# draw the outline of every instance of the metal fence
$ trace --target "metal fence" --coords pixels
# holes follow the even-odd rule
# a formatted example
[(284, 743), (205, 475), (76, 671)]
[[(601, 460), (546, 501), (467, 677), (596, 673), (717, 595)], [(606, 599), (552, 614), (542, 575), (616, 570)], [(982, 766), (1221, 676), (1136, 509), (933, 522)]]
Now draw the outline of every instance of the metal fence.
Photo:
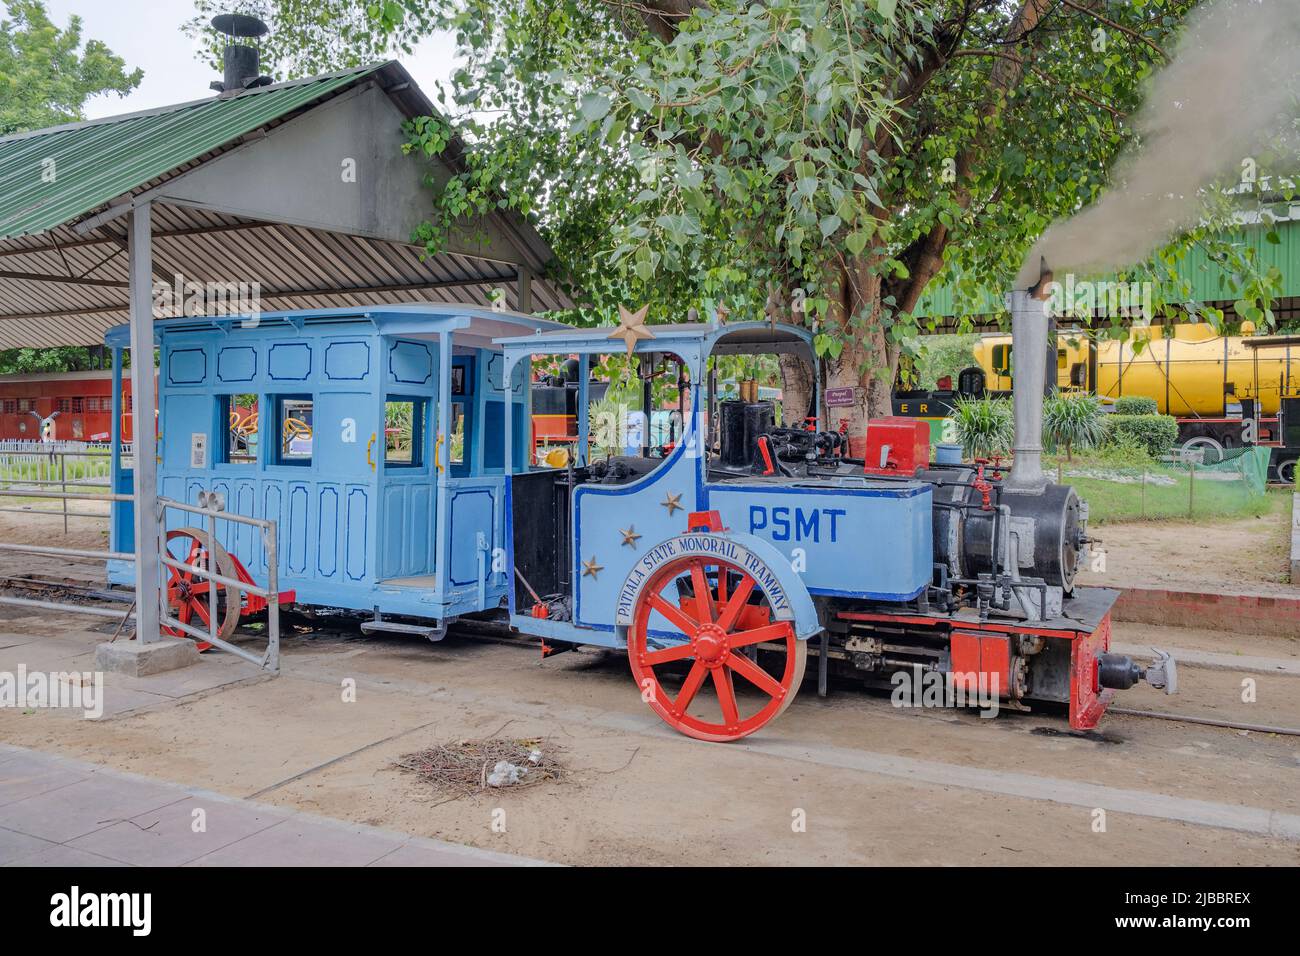
[[(57, 489), (65, 495), (55, 508), (38, 509), (8, 506), (0, 507), (0, 511), (55, 514), (62, 517), (66, 534), (70, 517), (106, 519), (108, 513), (69, 509), (69, 500), (92, 500), (109, 496), (101, 494), (84, 495), (68, 494), (70, 490), (80, 492), (89, 489), (111, 491), (112, 446), (105, 444), (65, 441), (52, 442), (0, 440), (0, 489), (8, 491), (36, 491)], [(122, 445), (119, 452), (125, 456), (131, 453), (130, 445)], [(8, 497), (41, 497), (32, 493)]]
[[(170, 589), (164, 585), (161, 591), (160, 624), (174, 633), (182, 633), (213, 645), (278, 675), (280, 667), (280, 642), (277, 523), (225, 511), (222, 496), (204, 492), (198, 507), (159, 496), (157, 503), (159, 538), (157, 542), (161, 564), (175, 573), (185, 573), (208, 582), (208, 631), (203, 631), (170, 615)], [(267, 587), (214, 571), (218, 562), (208, 553), (201, 554), (199, 565), (176, 559), (168, 552), (166, 532), (168, 509), (205, 518), (207, 541), (217, 543), (216, 524), (218, 520), (248, 525), (259, 529), (267, 563)], [(237, 600), (239, 591), (261, 598), (267, 609), (267, 649), (260, 656), (219, 637), (218, 591), (234, 587)], [(123, 624), (135, 618), (134, 596), (125, 593), (118, 599), (99, 594), (100, 600), (116, 600), (131, 604), (125, 612), (101, 607), (16, 597), (0, 593), (0, 605), (59, 611), (119, 619)], [(1, 552), (136, 563), (136, 555), (132, 553), (0, 542)], [(91, 494), (26, 487), (0, 489), (0, 502), (8, 498), (27, 498), (67, 502), (71, 500), (133, 501), (133, 495), (113, 493)], [(45, 510), (35, 512), (59, 516), (61, 512)]]
[[(164, 587), (160, 621), (163, 625), (220, 648), (273, 673), (279, 674), (280, 650), (277, 530), (275, 522), (224, 511), (224, 498), (219, 494), (202, 492), (199, 507), (159, 496), (157, 503), (160, 560), (164, 566), (176, 572), (186, 572), (208, 583), (208, 630), (204, 631), (169, 615), (166, 587)], [(267, 585), (264, 589), (253, 583), (222, 574), (215, 570), (218, 562), (212, 553), (201, 554), (202, 564), (191, 564), (173, 557), (167, 547), (167, 509), (204, 518), (207, 541), (217, 547), (216, 524), (218, 520), (248, 525), (260, 530), (267, 563)], [(259, 656), (219, 637), (218, 589), (215, 585), (238, 589), (266, 600), (268, 643), (265, 653)]]
[[(122, 625), (134, 618), (134, 597), (124, 593), (119, 600), (130, 605), (126, 612), (100, 607), (0, 595), (0, 604), (44, 610), (64, 611), (92, 616), (120, 619)], [(135, 555), (131, 553), (0, 542), (0, 553), (4, 552), (109, 561), (114, 560), (135, 562)], [(18, 490), (0, 488), (0, 501), (16, 497), (61, 501), (65, 509), (63, 513), (66, 531), (67, 516), (76, 512), (66, 512), (67, 501), (75, 500), (131, 501), (133, 496), (122, 494), (82, 494), (26, 488)], [(56, 515), (61, 512), (45, 510), (35, 512)], [(0, 510), (18, 511), (26, 509), (0, 508)], [(109, 600), (106, 596), (100, 594), (100, 600)], [(92, 517), (103, 517), (97, 514)]]

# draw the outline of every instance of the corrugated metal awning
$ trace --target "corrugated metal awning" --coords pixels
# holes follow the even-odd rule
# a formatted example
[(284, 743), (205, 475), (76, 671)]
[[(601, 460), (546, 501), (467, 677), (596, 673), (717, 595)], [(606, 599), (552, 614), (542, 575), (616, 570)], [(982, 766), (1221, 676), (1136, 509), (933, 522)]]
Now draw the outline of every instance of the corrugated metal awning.
[[(331, 216), (310, 204), (262, 217), (255, 197), (224, 204), (220, 187), (256, 171), (301, 161), (301, 151), (326, 137), (347, 144), (359, 111), (373, 112), (377, 102), (393, 113), (391, 153), (396, 157), (400, 143), (394, 125), (403, 117), (434, 114), (434, 109), (399, 64), (389, 63), (146, 112), (0, 138), (0, 349), (98, 343), (107, 327), (129, 320), (126, 211), (138, 200), (153, 204), (153, 279), (158, 288), (204, 288), (206, 306), (235, 280), (257, 295), (261, 310), (356, 306), (395, 302), (464, 302), (487, 305), (494, 289), (504, 290), (508, 307), (519, 309), (523, 275), (531, 296), (529, 312), (570, 308), (572, 301), (542, 274), (551, 252), (529, 223), (510, 213), (495, 212), (484, 218), (496, 244), (459, 243), (454, 251), (429, 256), (393, 223), (412, 217), (410, 185), (418, 172), (394, 164), (366, 174), (401, 179), (401, 184), (366, 184), (378, 199), (364, 204), (365, 215), (391, 227), (350, 230), (346, 216), (333, 229)], [(455, 140), (443, 156), (424, 164), (456, 171), (463, 147)], [(218, 199), (210, 200), (195, 183), (218, 187)], [(202, 198), (186, 198), (187, 188)]]

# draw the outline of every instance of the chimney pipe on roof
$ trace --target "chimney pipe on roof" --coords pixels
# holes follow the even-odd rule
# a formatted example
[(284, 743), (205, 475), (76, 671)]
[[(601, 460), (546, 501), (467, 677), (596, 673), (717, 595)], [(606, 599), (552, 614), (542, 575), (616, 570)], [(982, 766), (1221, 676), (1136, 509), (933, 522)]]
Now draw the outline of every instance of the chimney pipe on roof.
[(210, 83), (210, 88), (222, 95), (241, 92), (246, 89), (268, 85), (272, 82), (270, 76), (260, 75), (260, 51), (257, 46), (243, 41), (263, 37), (268, 31), (267, 24), (255, 17), (238, 14), (222, 14), (212, 18), (211, 25), (216, 31), (226, 37), (222, 55), (223, 80)]

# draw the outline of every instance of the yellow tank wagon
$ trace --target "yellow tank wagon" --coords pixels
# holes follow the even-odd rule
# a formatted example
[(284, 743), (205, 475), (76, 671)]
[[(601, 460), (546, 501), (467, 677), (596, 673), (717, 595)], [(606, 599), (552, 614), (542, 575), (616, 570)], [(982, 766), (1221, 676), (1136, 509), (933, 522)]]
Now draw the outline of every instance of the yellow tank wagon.
[[(1225, 449), (1257, 444), (1273, 447), (1270, 472), (1277, 480), (1292, 481), (1300, 456), (1300, 336), (1254, 337), (1249, 322), (1243, 326), (1246, 336), (1220, 336), (1207, 324), (1187, 324), (1164, 327), (1132, 328), (1129, 340), (1102, 339), (1093, 344), (1081, 332), (1057, 331), (1055, 384), (1060, 391), (1093, 392), (1108, 402), (1123, 396), (1144, 396), (1156, 400), (1159, 412), (1179, 419), (1179, 444), (1185, 454), (1221, 452)], [(985, 336), (972, 350), (985, 379), (985, 389), (994, 392), (1009, 392), (1013, 374), (1010, 336)]]
[[(1269, 348), (1249, 348), (1242, 336), (1220, 336), (1207, 324), (1173, 325), (1167, 338), (1163, 326), (1131, 330), (1131, 340), (1103, 339), (1097, 342), (1093, 357), (1087, 336), (1067, 330), (1057, 331), (1057, 386), (1064, 391), (1091, 391), (1106, 400), (1130, 394), (1155, 399), (1161, 413), (1181, 417), (1212, 418), (1229, 416), (1244, 399), (1258, 400), (1260, 416), (1277, 416), (1282, 398), (1300, 396), (1300, 347), (1287, 345)], [(973, 349), (975, 359), (986, 375), (986, 387), (994, 392), (1011, 390), (1011, 339), (1008, 335), (984, 337)]]

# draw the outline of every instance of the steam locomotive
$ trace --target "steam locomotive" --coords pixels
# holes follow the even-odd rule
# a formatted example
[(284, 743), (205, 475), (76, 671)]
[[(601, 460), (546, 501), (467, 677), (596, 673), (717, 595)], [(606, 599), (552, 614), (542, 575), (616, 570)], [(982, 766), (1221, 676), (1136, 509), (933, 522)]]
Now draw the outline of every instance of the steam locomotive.
[[(1040, 467), (1041, 400), (1045, 370), (1040, 362), (1016, 380), (1016, 439), (1014, 463), (1009, 469), (990, 462), (930, 461), (930, 431), (927, 423), (904, 417), (879, 418), (868, 423), (864, 458), (849, 457), (847, 436), (837, 432), (775, 427), (771, 402), (721, 402), (718, 454), (710, 470), (710, 480), (765, 481), (803, 489), (849, 489), (865, 479), (878, 486), (929, 489), (930, 581), (908, 600), (850, 600), (832, 595), (816, 598), (825, 630), (820, 634), (819, 691), (825, 693), (830, 672), (898, 686), (902, 675), (954, 674), (957, 692), (990, 691), (1000, 706), (1024, 710), (1043, 703), (1067, 705), (1073, 728), (1094, 728), (1113, 692), (1144, 680), (1173, 694), (1176, 688), (1176, 665), (1167, 653), (1155, 650), (1155, 663), (1144, 669), (1126, 656), (1109, 653), (1110, 611), (1119, 593), (1107, 588), (1075, 587), (1076, 575), (1089, 545), (1087, 507), (1072, 487), (1048, 481)], [(1046, 348), (1047, 323), (1040, 303), (1025, 292), (1013, 294), (1013, 324), (1026, 355)], [(742, 529), (762, 533), (779, 521), (787, 522), (773, 537), (796, 538), (800, 521), (811, 528), (811, 518), (792, 513), (766, 516), (757, 530), (752, 519)], [(899, 552), (895, 560), (906, 566), (913, 557)], [(912, 546), (905, 536), (897, 539), (904, 548)], [(888, 545), (887, 537), (869, 544)]]

